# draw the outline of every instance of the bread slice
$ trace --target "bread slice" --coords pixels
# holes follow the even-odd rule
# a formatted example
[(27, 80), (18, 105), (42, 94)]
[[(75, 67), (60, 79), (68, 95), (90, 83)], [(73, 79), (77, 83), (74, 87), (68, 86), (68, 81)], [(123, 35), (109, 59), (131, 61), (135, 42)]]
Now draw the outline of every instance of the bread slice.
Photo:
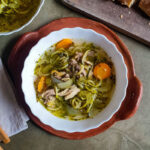
[(150, 0), (141, 0), (139, 4), (139, 6), (143, 12), (144, 11), (150, 18)]
[(125, 5), (129, 7), (129, 8), (134, 4), (136, 0), (117, 0), (123, 5)]

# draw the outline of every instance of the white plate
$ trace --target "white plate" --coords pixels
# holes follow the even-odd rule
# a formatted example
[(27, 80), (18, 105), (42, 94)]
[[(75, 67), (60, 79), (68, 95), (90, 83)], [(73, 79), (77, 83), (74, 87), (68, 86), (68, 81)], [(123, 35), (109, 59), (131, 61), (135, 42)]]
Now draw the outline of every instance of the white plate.
[(20, 31), (31, 23), (38, 14), (40, 11), (43, 5), (45, 0), (41, 0), (40, 4), (36, 12), (30, 20), (25, 24), (19, 28), (11, 31), (9, 32), (0, 32), (0, 36), (3, 35), (8, 35), (12, 34), (16, 32), (19, 32)]
[[(41, 122), (47, 125), (52, 127), (57, 130), (60, 130), (72, 133), (73, 132), (84, 132), (94, 128), (100, 127), (99, 126), (110, 119), (113, 115), (120, 107), (121, 104), (125, 97), (126, 93), (127, 85), (128, 85), (127, 70), (123, 57), (114, 44), (107, 39), (104, 35), (99, 34), (94, 31), (90, 29), (85, 29), (77, 27), (75, 28), (65, 28), (51, 33), (47, 36), (41, 39), (31, 50), (24, 63), (24, 67), (21, 75), (22, 77), (22, 88), (24, 95), (26, 104), (30, 107), (31, 111), (35, 116), (39, 118)], [(42, 106), (41, 104), (36, 101), (36, 93), (34, 87), (34, 77), (35, 79), (34, 72), (36, 61), (40, 58), (38, 57), (46, 51), (50, 46), (65, 38), (76, 39), (80, 39), (89, 42), (91, 42), (103, 48), (112, 59), (113, 62), (116, 70), (116, 85), (114, 93), (110, 102), (106, 108), (92, 119), (88, 119), (79, 121), (71, 121), (63, 119), (61, 119), (53, 115)]]

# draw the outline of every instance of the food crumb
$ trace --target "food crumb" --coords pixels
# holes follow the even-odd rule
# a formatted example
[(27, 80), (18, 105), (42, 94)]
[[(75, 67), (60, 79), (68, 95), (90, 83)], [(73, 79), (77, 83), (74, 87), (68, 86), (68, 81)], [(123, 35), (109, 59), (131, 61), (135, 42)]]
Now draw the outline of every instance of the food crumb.
[(129, 14), (131, 14), (130, 10), (128, 13)]
[(124, 16), (121, 14), (120, 17), (122, 20)]
[(150, 27), (150, 22), (148, 24)]

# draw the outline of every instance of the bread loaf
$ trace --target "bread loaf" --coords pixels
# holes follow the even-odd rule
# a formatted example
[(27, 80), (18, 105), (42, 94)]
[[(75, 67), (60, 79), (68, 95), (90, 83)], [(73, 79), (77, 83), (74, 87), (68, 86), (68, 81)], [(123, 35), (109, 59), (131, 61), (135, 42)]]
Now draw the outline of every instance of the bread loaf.
[(139, 4), (139, 6), (143, 12), (144, 11), (150, 18), (150, 0), (141, 0)]
[(130, 8), (135, 2), (135, 0), (117, 0), (123, 5), (125, 5), (129, 7)]

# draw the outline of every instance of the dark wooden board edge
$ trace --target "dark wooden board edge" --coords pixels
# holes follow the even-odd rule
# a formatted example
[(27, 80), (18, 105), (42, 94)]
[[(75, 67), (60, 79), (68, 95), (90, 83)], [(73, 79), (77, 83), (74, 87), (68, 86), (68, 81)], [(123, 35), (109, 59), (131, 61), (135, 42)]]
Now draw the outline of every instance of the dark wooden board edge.
[(86, 16), (97, 21), (99, 21), (104, 24), (115, 30), (128, 36), (135, 39), (136, 40), (140, 42), (145, 44), (146, 45), (150, 47), (150, 42), (146, 40), (144, 40), (144, 39), (129, 32), (128, 31), (118, 27), (119, 26), (116, 26), (97, 17), (89, 13), (82, 10), (74, 5), (75, 4), (70, 3), (70, 1), (66, 0), (61, 0), (62, 3), (66, 6), (73, 10), (78, 12), (81, 13), (81, 14)]
[[(105, 26), (97, 22), (88, 19), (80, 18), (64, 18), (53, 21), (47, 25), (35, 32), (30, 32), (23, 35), (18, 41), (11, 52), (8, 59), (8, 64), (7, 66), (12, 76), (16, 89), (16, 93), (17, 99), (24, 107), (31, 120), (35, 122), (35, 123), (46, 131), (53, 134), (64, 138), (71, 139), (82, 139), (90, 137), (102, 132), (109, 128), (113, 124), (117, 121), (127, 119), (134, 115), (139, 106), (140, 100), (141, 102), (142, 92), (142, 85), (140, 81), (136, 76), (134, 70), (134, 66), (132, 58), (127, 48), (115, 33)], [(99, 33), (104, 35), (117, 46), (118, 50), (122, 53), (123, 56), (128, 69), (128, 78), (129, 82), (127, 90), (127, 94), (119, 110), (115, 113), (111, 119), (103, 124), (99, 127), (95, 129), (89, 130), (85, 132), (80, 132), (68, 133), (63, 131), (59, 131), (54, 129), (53, 128), (42, 123), (37, 117), (33, 115), (30, 109), (26, 103), (25, 102), (23, 93), (21, 87), (21, 72), (23, 67), (24, 61), (30, 50), (32, 46), (33, 46), (43, 37), (47, 35), (51, 32), (54, 31), (59, 30), (66, 27), (70, 27), (68, 28), (76, 27), (89, 28), (94, 30)]]

